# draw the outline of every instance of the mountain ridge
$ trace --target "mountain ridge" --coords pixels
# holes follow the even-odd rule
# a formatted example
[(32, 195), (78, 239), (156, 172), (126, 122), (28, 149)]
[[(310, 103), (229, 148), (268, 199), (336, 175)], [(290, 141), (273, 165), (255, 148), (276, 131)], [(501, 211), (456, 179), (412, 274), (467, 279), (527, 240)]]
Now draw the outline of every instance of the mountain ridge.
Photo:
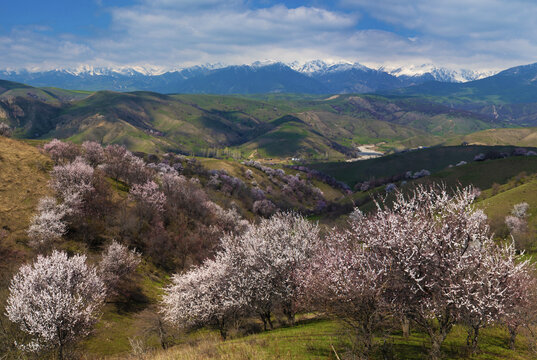
[[(240, 65), (208, 64), (167, 70), (158, 67), (142, 66), (101, 67), (81, 66), (71, 69), (59, 69), (43, 71), (21, 70), (0, 70), (0, 78), (40, 87), (57, 87), (66, 89), (95, 91), (102, 90), (125, 91), (150, 91), (162, 93), (194, 93), (241, 94), (281, 92), (299, 92), (317, 94), (340, 93), (364, 93), (401, 88), (433, 80), (448, 82), (464, 81), (483, 76), (483, 73), (450, 69), (426, 65), (409, 68), (386, 69), (369, 67), (357, 62), (329, 62), (317, 60), (302, 63), (296, 62), (287, 63), (269, 60)], [(230, 78), (230, 73), (241, 71), (239, 78)], [(275, 78), (280, 78), (279, 82), (274, 82)]]

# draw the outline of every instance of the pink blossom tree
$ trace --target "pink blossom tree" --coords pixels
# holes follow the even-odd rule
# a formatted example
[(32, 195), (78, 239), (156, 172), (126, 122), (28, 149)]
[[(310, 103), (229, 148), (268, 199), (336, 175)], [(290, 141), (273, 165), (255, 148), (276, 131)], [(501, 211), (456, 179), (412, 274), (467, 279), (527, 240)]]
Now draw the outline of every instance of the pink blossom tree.
[(55, 163), (72, 162), (80, 153), (79, 148), (74, 144), (66, 142), (63, 142), (57, 139), (54, 139), (49, 142), (43, 146), (43, 150), (52, 158)]
[(55, 166), (51, 173), (51, 186), (62, 201), (71, 211), (75, 212), (80, 211), (84, 202), (84, 198), (94, 191), (93, 182), (94, 169), (84, 161), (81, 157), (77, 157), (73, 162), (62, 165)]
[(258, 200), (253, 203), (253, 207), (252, 208), (254, 213), (258, 214), (264, 217), (269, 217), (275, 213), (277, 209), (274, 203), (271, 201), (267, 199), (262, 199), (264, 200)]
[(116, 180), (121, 180), (127, 183), (128, 185), (141, 184), (145, 183), (153, 178), (153, 173), (149, 167), (147, 167), (144, 161), (134, 155), (123, 146), (117, 145), (109, 145), (104, 149), (105, 157), (105, 164), (104, 169), (107, 174)]
[(104, 150), (100, 144), (94, 141), (84, 141), (81, 146), (84, 159), (92, 166), (95, 167), (103, 163), (105, 158)]
[(328, 236), (317, 248), (313, 257), (306, 268), (297, 274), (301, 284), (301, 297), (305, 307), (341, 319), (352, 328), (357, 339), (356, 344), (360, 346), (362, 355), (367, 357), (372, 349), (374, 332), (380, 328), (389, 313), (390, 307), (385, 299), (385, 292), (390, 280), (390, 263), (388, 259), (373, 252), (365, 245), (366, 239), (361, 238), (359, 234), (351, 232), (335, 232)]
[(165, 209), (166, 197), (162, 191), (160, 191), (158, 184), (153, 181), (149, 181), (143, 184), (136, 184), (132, 186), (129, 192), (129, 197), (137, 202), (140, 214), (145, 217), (161, 216)]
[(440, 356), (440, 348), (455, 323), (460, 320), (466, 308), (473, 298), (482, 279), (475, 276), (488, 255), (487, 249), (494, 248), (484, 213), (474, 210), (472, 205), (477, 193), (473, 188), (458, 189), (451, 196), (445, 188), (419, 186), (408, 197), (397, 191), (392, 205), (378, 203), (376, 213), (363, 220), (352, 222), (351, 229), (353, 236), (363, 241), (366, 247), (378, 257), (389, 263), (391, 284), (386, 293), (387, 300), (396, 306), (396, 310), (411, 319), (425, 330), (431, 341), (430, 357), (437, 360)]
[(33, 349), (48, 348), (52, 347), (58, 350), (58, 359), (63, 359), (66, 346), (89, 333), (96, 321), (105, 296), (105, 288), (95, 269), (85, 264), (86, 256), (78, 255), (69, 258), (65, 252), (55, 251), (47, 257), (39, 255), (34, 264), (22, 266), (12, 280), (9, 289), (10, 294), (7, 301), (6, 314), (9, 320), (17, 324), (21, 329), (32, 337), (32, 343), (27, 346)]

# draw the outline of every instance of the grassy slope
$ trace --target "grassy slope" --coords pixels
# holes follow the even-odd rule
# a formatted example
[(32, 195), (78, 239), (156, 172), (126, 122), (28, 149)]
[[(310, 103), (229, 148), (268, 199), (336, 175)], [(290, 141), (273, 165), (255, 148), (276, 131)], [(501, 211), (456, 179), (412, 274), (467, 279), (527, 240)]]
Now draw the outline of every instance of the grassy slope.
[(483, 162), (473, 162), (466, 165), (451, 168), (440, 171), (428, 177), (422, 179), (418, 182), (442, 182), (449, 186), (457, 186), (458, 184), (465, 186), (472, 184), (481, 189), (488, 189), (495, 183), (500, 184), (504, 184), (514, 177), (523, 172), (528, 174), (537, 173), (537, 157), (532, 156), (526, 157), (511, 157), (503, 159), (485, 161)]
[[(182, 344), (165, 351), (160, 351), (149, 358), (156, 360), (183, 359), (187, 360), (200, 359), (238, 360), (255, 359), (287, 359), (302, 360), (325, 359), (336, 359), (334, 349), (341, 358), (350, 346), (350, 339), (342, 331), (342, 326), (334, 321), (322, 320), (304, 321), (295, 327), (279, 328), (269, 332), (261, 333), (238, 338), (223, 342), (218, 339), (215, 334), (209, 333), (202, 337), (187, 340)], [(481, 334), (480, 339), (480, 353), (470, 358), (475, 359), (534, 359), (536, 355), (529, 350), (527, 339), (521, 336), (518, 340), (516, 351), (508, 350), (507, 345), (508, 334), (506, 330), (499, 328), (485, 328)], [(427, 340), (423, 333), (413, 332), (408, 339), (403, 338), (400, 333), (395, 333), (386, 339), (380, 338), (375, 339), (380, 345), (385, 339), (387, 346), (392, 348), (395, 358), (406, 359), (426, 359), (425, 349)], [(446, 359), (458, 359), (465, 357), (464, 348), (466, 341), (466, 332), (461, 326), (456, 326), (446, 340), (443, 349)], [(371, 357), (375, 359), (382, 359), (382, 355), (378, 352)]]
[(39, 198), (51, 193), (47, 186), (48, 180), (47, 171), (53, 167), (50, 159), (39, 152), (37, 148), (16, 140), (0, 137), (0, 227), (8, 230), (14, 239), (26, 238), (25, 231), (29, 224), (30, 219), (34, 212)]
[(474, 156), (480, 153), (485, 153), (490, 150), (503, 151), (510, 152), (514, 147), (459, 146), (451, 147), (435, 147), (390, 155), (374, 159), (352, 162), (343, 162), (321, 163), (309, 165), (312, 167), (347, 183), (351, 186), (359, 182), (368, 180), (373, 177), (378, 178), (391, 176), (409, 171), (418, 171), (422, 169), (427, 169), (433, 173), (464, 160), (468, 162), (472, 161)]
[(537, 128), (533, 127), (528, 128), (515, 128), (491, 129), (477, 132), (462, 136), (458, 136), (447, 140), (444, 144), (447, 145), (457, 145), (466, 142), (470, 144), (487, 145), (505, 145), (528, 146), (537, 146)]

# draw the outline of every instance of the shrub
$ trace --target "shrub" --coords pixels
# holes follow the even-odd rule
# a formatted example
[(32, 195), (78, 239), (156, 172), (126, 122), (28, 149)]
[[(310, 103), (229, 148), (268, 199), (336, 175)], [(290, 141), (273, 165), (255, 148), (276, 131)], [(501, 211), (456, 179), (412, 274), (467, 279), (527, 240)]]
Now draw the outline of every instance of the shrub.
[(11, 137), (13, 132), (11, 128), (8, 124), (1, 122), (0, 123), (0, 136), (9, 137)]

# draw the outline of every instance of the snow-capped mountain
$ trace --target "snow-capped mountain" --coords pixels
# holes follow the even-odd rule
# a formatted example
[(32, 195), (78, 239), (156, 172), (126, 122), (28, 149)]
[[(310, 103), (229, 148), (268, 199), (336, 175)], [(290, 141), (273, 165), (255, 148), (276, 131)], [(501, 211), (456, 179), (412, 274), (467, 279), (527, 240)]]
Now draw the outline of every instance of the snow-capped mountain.
[(452, 69), (444, 67), (438, 67), (433, 64), (422, 64), (420, 65), (414, 65), (398, 67), (396, 66), (379, 68), (379, 69), (397, 77), (421, 77), (429, 75), (436, 81), (445, 82), (464, 82), (478, 80), (495, 74), (495, 71), (476, 71), (465, 69)]
[(467, 70), (443, 68), (430, 64), (411, 66), (398, 66), (374, 68), (368, 67), (358, 62), (346, 61), (328, 61), (318, 60), (284, 63), (273, 60), (263, 60), (247, 65), (227, 65), (222, 63), (199, 65), (183, 68), (166, 68), (148, 65), (138, 66), (97, 67), (86, 65), (70, 68), (41, 71), (33, 69), (0, 71), (0, 78), (42, 87), (51, 86), (69, 89), (130, 91), (139, 90), (169, 93), (232, 93), (277, 92), (336, 93), (358, 93), (382, 91), (414, 85), (434, 80), (444, 82), (464, 82), (479, 79), (492, 74), (491, 72), (480, 72)]
[(353, 69), (364, 71), (370, 71), (373, 70), (357, 62), (328, 62), (321, 60), (313, 60), (306, 62), (302, 63), (298, 62), (294, 62), (286, 64), (288, 66), (292, 69), (298, 72), (306, 74), (319, 74), (329, 72), (347, 71)]

